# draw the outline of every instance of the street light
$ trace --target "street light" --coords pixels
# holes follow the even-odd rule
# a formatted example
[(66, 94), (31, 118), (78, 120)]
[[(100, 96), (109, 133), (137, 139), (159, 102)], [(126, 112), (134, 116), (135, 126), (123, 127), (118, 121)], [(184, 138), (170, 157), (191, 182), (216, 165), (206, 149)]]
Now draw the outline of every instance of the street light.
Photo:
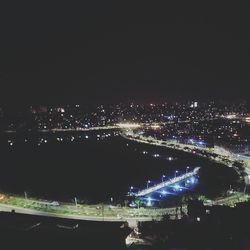
[(163, 182), (165, 177), (167, 176), (163, 175), (162, 176), (162, 182)]
[(187, 166), (186, 169), (186, 175), (189, 168), (189, 166)]
[(147, 182), (147, 189), (149, 184), (150, 183), (152, 182), (150, 181), (149, 179)]
[(175, 179), (176, 177), (176, 173), (177, 175), (178, 171), (177, 169), (175, 172)]

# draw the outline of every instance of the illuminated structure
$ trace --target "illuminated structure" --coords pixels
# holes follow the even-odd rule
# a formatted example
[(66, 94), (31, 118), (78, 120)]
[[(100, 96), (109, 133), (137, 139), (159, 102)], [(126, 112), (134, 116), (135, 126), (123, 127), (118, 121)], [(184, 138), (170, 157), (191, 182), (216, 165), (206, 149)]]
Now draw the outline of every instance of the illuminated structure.
[(140, 190), (140, 191), (136, 193), (132, 192), (129, 193), (130, 196), (141, 197), (149, 195), (164, 188), (172, 186), (177, 190), (179, 189), (179, 187), (178, 183), (184, 180), (194, 176), (197, 175), (200, 168), (201, 167), (196, 167), (195, 169), (182, 175), (178, 176), (166, 181), (164, 181), (152, 187), (148, 187), (148, 184), (146, 189)]

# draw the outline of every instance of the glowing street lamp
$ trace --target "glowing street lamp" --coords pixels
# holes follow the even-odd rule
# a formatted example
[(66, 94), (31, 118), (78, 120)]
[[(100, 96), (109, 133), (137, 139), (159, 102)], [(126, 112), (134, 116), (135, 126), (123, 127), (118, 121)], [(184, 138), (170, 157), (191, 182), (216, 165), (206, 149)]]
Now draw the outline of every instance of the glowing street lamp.
[(178, 170), (176, 170), (175, 173), (175, 179), (178, 172)]
[(147, 189), (148, 187), (151, 182), (149, 179), (147, 182)]
[(188, 165), (186, 168), (186, 174), (187, 174), (189, 167)]
[(163, 182), (165, 177), (167, 176), (163, 175), (162, 176), (162, 182)]

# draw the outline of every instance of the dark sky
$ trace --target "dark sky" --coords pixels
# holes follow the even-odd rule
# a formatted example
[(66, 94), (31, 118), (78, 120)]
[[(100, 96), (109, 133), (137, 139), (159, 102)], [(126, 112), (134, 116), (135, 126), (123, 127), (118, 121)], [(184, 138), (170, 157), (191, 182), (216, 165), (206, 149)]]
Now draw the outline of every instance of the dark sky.
[(222, 6), (205, 4), (192, 6), (186, 0), (186, 5), (176, 1), (176, 5), (160, 5), (152, 1), (119, 1), (116, 5), (103, 1), (81, 1), (90, 3), (74, 4), (70, 2), (53, 4), (37, 3), (26, 5), (20, 1), (7, 6), (1, 6), (0, 73), (1, 88), (0, 97), (0, 103), (17, 102), (45, 103), (52, 102), (111, 102), (131, 100), (148, 101), (171, 99), (202, 98), (229, 99), (250, 97), (247, 88), (250, 79), (249, 72), (249, 15), (245, 6), (226, 4)]

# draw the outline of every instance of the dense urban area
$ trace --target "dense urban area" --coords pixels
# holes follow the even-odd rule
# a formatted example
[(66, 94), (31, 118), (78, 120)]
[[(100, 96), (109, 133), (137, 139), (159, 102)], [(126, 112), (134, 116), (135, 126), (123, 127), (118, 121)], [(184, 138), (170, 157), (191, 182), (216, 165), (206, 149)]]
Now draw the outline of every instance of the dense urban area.
[[(183, 139), (199, 139), (205, 139), (211, 142), (216, 141), (226, 143), (230, 146), (233, 145), (243, 148), (249, 144), (249, 119), (250, 121), (248, 106), (248, 102), (239, 102), (239, 104), (207, 102), (202, 103), (194, 101), (195, 102), (181, 102), (153, 104), (137, 104), (133, 103), (112, 105), (101, 105), (97, 106), (81, 105), (53, 105), (41, 106), (41, 105), (15, 108), (3, 107), (0, 110), (0, 125), (1, 131), (6, 132), (44, 131), (63, 130), (79, 130), (90, 129), (96, 127), (101, 127), (114, 126), (121, 123), (141, 123), (154, 125), (156, 123), (162, 126), (161, 136), (166, 138)], [(164, 128), (164, 124), (168, 124), (167, 128)], [(46, 139), (42, 141), (46, 144)], [(11, 146), (13, 142), (9, 142)]]
[[(110, 229), (109, 233), (115, 233), (117, 238), (122, 241), (126, 238), (126, 246), (132, 249), (145, 249), (150, 246), (166, 247), (188, 245), (202, 249), (202, 239), (209, 245), (217, 244), (224, 249), (232, 243), (237, 247), (249, 244), (247, 231), (242, 230), (241, 234), (235, 229), (250, 220), (247, 212), (249, 205), (250, 162), (249, 158), (250, 126), (250, 118), (248, 102), (231, 103), (190, 101), (190, 102), (158, 103), (139, 104), (133, 103), (110, 105), (38, 105), (18, 107), (2, 106), (0, 113), (1, 146), (11, 150), (20, 145), (27, 144), (40, 148), (51, 142), (58, 144), (73, 143), (91, 140), (102, 141), (115, 136), (120, 137), (127, 141), (126, 145), (132, 147), (133, 143), (143, 144), (175, 150), (201, 157), (234, 169), (239, 176), (242, 187), (237, 189), (229, 188), (224, 196), (211, 200), (203, 196), (183, 196), (182, 200), (170, 207), (154, 206), (150, 196), (145, 196), (147, 203), (143, 203), (139, 197), (140, 192), (148, 194), (160, 191), (160, 197), (164, 196), (169, 183), (162, 177), (161, 182), (151, 187), (148, 182), (146, 188), (137, 193), (134, 193), (120, 204), (113, 202), (113, 198), (107, 203), (89, 204), (82, 202), (75, 197), (74, 202), (70, 203), (40, 199), (36, 197), (27, 197), (26, 191), (23, 196), (4, 193), (0, 193), (0, 205), (1, 211), (12, 212), (12, 223), (16, 223), (15, 219), (29, 223), (28, 230), (33, 232), (33, 228), (44, 228), (40, 225), (53, 224), (55, 233), (60, 235), (62, 228), (72, 231), (78, 230), (79, 236), (83, 233), (84, 226), (82, 220), (106, 223), (113, 222), (126, 229), (115, 232), (114, 228), (104, 227)], [(176, 171), (170, 182), (179, 184), (184, 181), (186, 187), (196, 181), (187, 167), (182, 176)], [(190, 230), (197, 233), (197, 237), (202, 237), (194, 243), (194, 236), (182, 230)], [(219, 239), (215, 236), (218, 230), (223, 230), (223, 237)], [(9, 221), (2, 212), (1, 215), (7, 220), (2, 228), (6, 227)], [(152, 157), (161, 159), (161, 155), (154, 153)], [(66, 219), (71, 226), (64, 226)], [(168, 157), (167, 161), (173, 161), (174, 157)], [(142, 154), (147, 155), (149, 151), (143, 150)], [(213, 232), (215, 225), (220, 226)], [(28, 213), (31, 217), (25, 217)], [(209, 237), (213, 238), (210, 243)]]

